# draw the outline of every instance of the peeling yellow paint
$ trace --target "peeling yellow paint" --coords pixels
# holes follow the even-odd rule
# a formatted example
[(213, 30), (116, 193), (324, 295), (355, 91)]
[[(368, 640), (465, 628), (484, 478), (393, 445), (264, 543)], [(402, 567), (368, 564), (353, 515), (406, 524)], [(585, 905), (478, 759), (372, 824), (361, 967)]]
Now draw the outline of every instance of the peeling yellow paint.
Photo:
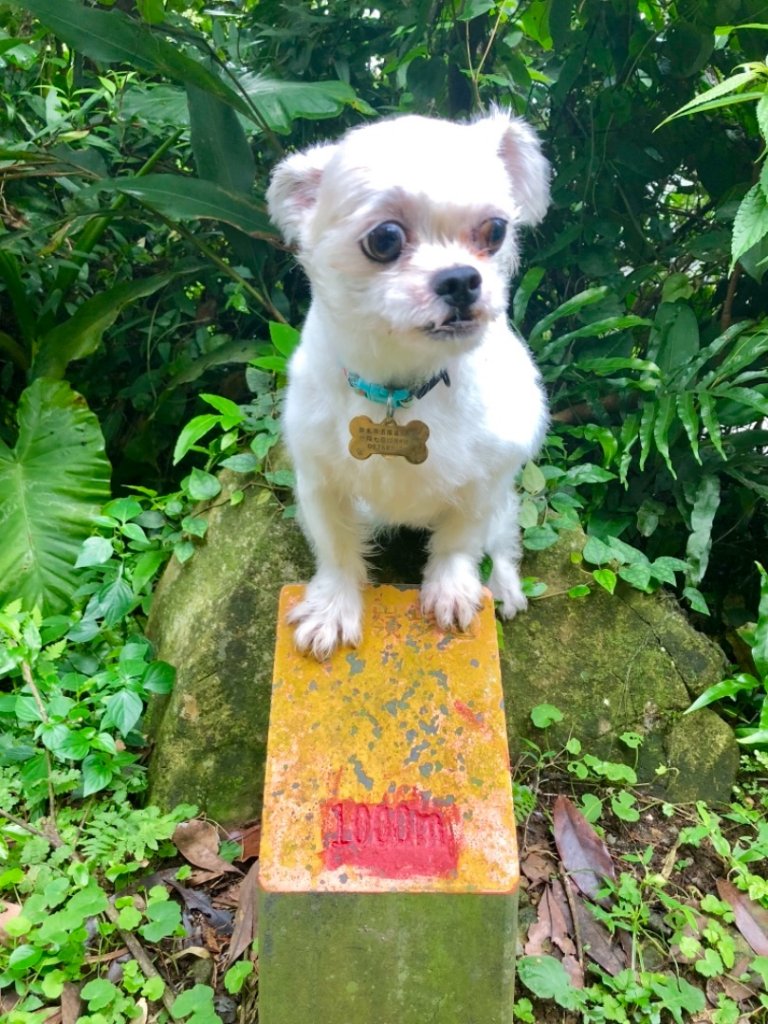
[(261, 849), (261, 885), (268, 891), (390, 892), (394, 891), (508, 893), (516, 890), (519, 875), (509, 762), (493, 604), (489, 594), (468, 633), (444, 633), (421, 614), (418, 588), (372, 587), (365, 590), (364, 638), (358, 649), (341, 649), (322, 665), (296, 651), (286, 614), (302, 597), (303, 586), (285, 586), (281, 594), (269, 736)]

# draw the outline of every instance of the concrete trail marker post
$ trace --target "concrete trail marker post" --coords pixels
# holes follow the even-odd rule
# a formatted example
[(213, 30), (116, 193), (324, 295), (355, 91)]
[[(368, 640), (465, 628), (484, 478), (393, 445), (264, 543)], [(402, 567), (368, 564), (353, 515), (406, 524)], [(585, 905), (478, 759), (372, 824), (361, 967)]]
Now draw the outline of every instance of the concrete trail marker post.
[(495, 619), (490, 594), (467, 634), (444, 634), (421, 615), (418, 588), (372, 587), (365, 592), (364, 640), (357, 650), (343, 649), (322, 665), (296, 652), (285, 614), (301, 598), (302, 586), (288, 586), (281, 593), (267, 759), (260, 875), (260, 1024), (509, 1024), (512, 1020), (517, 898), (519, 872)]

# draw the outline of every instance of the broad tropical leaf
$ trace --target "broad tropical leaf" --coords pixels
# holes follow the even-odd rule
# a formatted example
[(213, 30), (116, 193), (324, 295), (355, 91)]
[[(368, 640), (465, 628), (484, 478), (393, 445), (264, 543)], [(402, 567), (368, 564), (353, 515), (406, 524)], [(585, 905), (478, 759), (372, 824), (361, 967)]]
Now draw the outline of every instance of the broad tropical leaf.
[(265, 213), (247, 198), (224, 189), (212, 182), (169, 174), (155, 174), (140, 177), (115, 179), (111, 184), (114, 189), (132, 196), (174, 220), (203, 219), (219, 220), (238, 228), (249, 235), (276, 241), (277, 236)]
[(38, 605), (51, 612), (64, 609), (75, 587), (75, 564), (81, 544), (90, 533), (101, 505), (109, 496), (110, 469), (99, 424), (82, 399), (66, 383), (39, 378), (21, 396), (18, 413), (19, 435), (13, 450), (0, 441), (0, 605), (12, 597), (21, 598), (27, 607)]
[(346, 104), (360, 106), (356, 99), (356, 95), (352, 87), (341, 81), (309, 82), (283, 81), (252, 74), (241, 77), (239, 84), (261, 116), (271, 129), (278, 132), (289, 132), (294, 119), (301, 117), (316, 119), (340, 116)]

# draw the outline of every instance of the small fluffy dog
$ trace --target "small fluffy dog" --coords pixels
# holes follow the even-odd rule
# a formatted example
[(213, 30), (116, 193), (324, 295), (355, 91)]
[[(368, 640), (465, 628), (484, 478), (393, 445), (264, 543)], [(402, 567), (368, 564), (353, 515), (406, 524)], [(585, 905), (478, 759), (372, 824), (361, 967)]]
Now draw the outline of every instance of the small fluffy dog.
[(508, 284), (518, 262), (517, 227), (540, 222), (549, 202), (549, 169), (534, 131), (524, 122), (497, 110), (483, 120), (463, 125), (419, 116), (403, 116), (355, 129), (338, 141), (289, 156), (276, 166), (267, 195), (270, 216), (296, 250), (311, 283), (312, 301), (300, 343), (290, 363), (284, 425), (286, 442), (295, 467), (300, 518), (316, 554), (317, 570), (292, 618), (298, 647), (323, 660), (340, 644), (355, 645), (361, 639), (362, 589), (367, 577), (365, 555), (376, 529), (400, 525), (432, 530), (421, 594), (422, 608), (443, 628), (468, 628), (483, 598), (478, 566), (485, 552), (493, 559), (490, 587), (506, 618), (526, 607), (518, 572), (520, 549), (514, 477), (522, 465), (538, 452), (547, 425), (547, 410), (539, 377), (528, 350), (507, 324)]

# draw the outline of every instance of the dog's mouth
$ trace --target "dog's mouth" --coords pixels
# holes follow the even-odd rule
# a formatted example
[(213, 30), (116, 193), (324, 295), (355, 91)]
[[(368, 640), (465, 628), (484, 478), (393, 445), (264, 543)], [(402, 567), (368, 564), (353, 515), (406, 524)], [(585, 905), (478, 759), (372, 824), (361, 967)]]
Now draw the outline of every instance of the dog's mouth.
[(439, 324), (433, 321), (425, 325), (424, 332), (432, 336), (445, 338), (469, 334), (475, 332), (480, 326), (479, 320), (466, 312), (455, 310), (451, 315)]

